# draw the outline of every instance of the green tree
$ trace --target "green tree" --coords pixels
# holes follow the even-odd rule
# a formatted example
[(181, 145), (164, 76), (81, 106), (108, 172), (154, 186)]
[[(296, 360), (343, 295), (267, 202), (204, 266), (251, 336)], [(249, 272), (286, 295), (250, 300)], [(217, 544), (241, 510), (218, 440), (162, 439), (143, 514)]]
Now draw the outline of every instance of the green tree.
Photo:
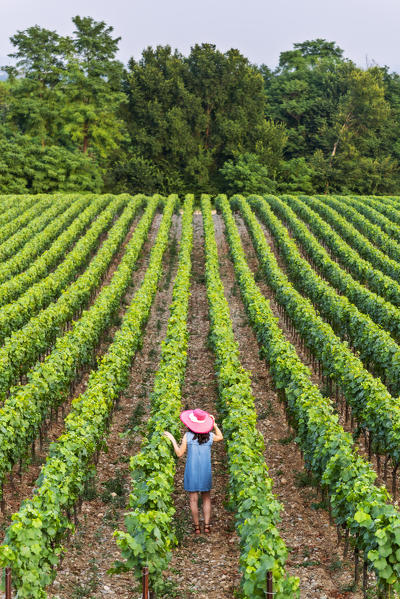
[[(96, 22), (90, 17), (77, 17), (73, 19), (75, 30), (72, 37), (62, 37), (55, 32), (36, 26), (18, 32), (10, 39), (15, 49), (10, 56), (15, 61), (14, 65), (4, 67), (9, 79), (0, 87), (0, 112), (3, 129), (0, 133), (4, 147), (21, 134), (31, 140), (22, 143), (22, 155), (26, 155), (28, 163), (38, 170), (37, 176), (27, 178), (26, 185), (28, 189), (35, 189), (40, 184), (44, 190), (53, 187), (50, 180), (58, 181), (60, 186), (71, 185), (76, 171), (83, 175), (83, 188), (99, 188), (99, 166), (106, 173), (115, 154), (119, 152), (125, 133), (120, 108), (125, 98), (122, 88), (123, 65), (115, 59), (119, 39), (112, 36), (113, 29), (102, 22)], [(37, 144), (44, 152), (34, 152), (32, 144)], [(93, 172), (89, 182), (86, 176), (91, 164)], [(38, 166), (40, 156), (43, 162), (42, 169)]]
[[(114, 193), (124, 193), (128, 190), (132, 193), (140, 192), (150, 195), (163, 190), (167, 187), (164, 174), (160, 168), (140, 155), (134, 155), (130, 157), (124, 155), (121, 159), (117, 160), (113, 166), (112, 174), (106, 175), (105, 186)], [(175, 188), (176, 192), (179, 188), (179, 183), (175, 182)], [(171, 180), (171, 190), (174, 185)]]
[(104, 159), (113, 151), (119, 147), (124, 135), (124, 124), (118, 113), (119, 108), (125, 97), (122, 91), (122, 81), (123, 65), (115, 59), (120, 38), (112, 38), (113, 27), (109, 27), (103, 22), (96, 22), (90, 17), (75, 16), (72, 20), (76, 28), (71, 42), (72, 48), (66, 63), (66, 68), (58, 89), (62, 106), (60, 114), (62, 125), (63, 140), (67, 145), (70, 140), (85, 154), (89, 152)]
[(12, 91), (7, 115), (8, 119), (17, 130), (39, 141), (43, 147), (57, 136), (57, 130), (60, 122), (57, 90), (62, 74), (65, 70), (65, 56), (71, 47), (70, 40), (60, 36), (54, 31), (42, 28), (36, 25), (24, 31), (19, 31), (9, 39), (16, 50), (8, 56), (15, 60), (15, 65), (3, 67), (7, 74), (12, 85)]
[(326, 177), (325, 190), (366, 193), (382, 193), (386, 187), (385, 179), (392, 182), (397, 170), (396, 160), (388, 155), (382, 141), (385, 137), (391, 117), (391, 108), (386, 100), (381, 69), (375, 68), (364, 70), (354, 67), (347, 75), (347, 92), (340, 97), (330, 130), (326, 132), (326, 138), (330, 140), (330, 148), (324, 154), (327, 164), (325, 168)]
[(300, 157), (281, 161), (280, 169), (278, 178), (279, 182), (278, 187), (279, 191), (285, 193), (294, 193), (299, 192), (312, 194), (314, 190), (314, 186), (313, 179), (315, 176), (313, 169), (304, 157)]
[(41, 191), (72, 188), (99, 189), (101, 174), (105, 190), (157, 192), (201, 192), (275, 190), (287, 192), (394, 193), (400, 188), (400, 76), (384, 67), (359, 68), (344, 57), (343, 50), (334, 43), (323, 39), (307, 40), (282, 53), (276, 69), (252, 65), (238, 50), (220, 51), (212, 44), (195, 44), (187, 58), (169, 46), (145, 49), (139, 61), (131, 59), (126, 70), (116, 58), (119, 40), (113, 36), (113, 28), (90, 17), (73, 17), (75, 29), (71, 36), (60, 36), (57, 32), (35, 25), (11, 37), (13, 65), (4, 67), (8, 80), (0, 82), (0, 189)]
[(77, 150), (72, 151), (60, 146), (50, 145), (43, 147), (27, 135), (18, 134), (8, 135), (4, 129), (0, 127), (0, 193), (46, 193), (56, 191), (85, 191), (100, 192), (102, 185), (101, 171), (92, 160)]
[[(129, 102), (125, 115), (130, 136), (130, 145), (126, 149), (128, 161), (138, 166), (138, 156), (143, 157), (150, 168), (156, 167), (163, 178), (163, 192), (176, 189), (180, 192), (191, 191), (201, 191), (216, 193), (223, 181), (220, 171), (225, 162), (241, 154), (251, 153), (256, 155), (261, 164), (267, 166), (272, 177), (279, 168), (285, 137), (284, 128), (266, 120), (264, 116), (265, 97), (262, 75), (236, 49), (222, 54), (211, 43), (193, 46), (188, 58), (168, 47), (147, 48), (138, 62), (132, 59), (129, 63), (126, 87)], [(121, 163), (116, 172), (120, 173), (123, 168)]]
[(205, 121), (200, 136), (203, 148), (210, 158), (210, 178), (215, 189), (219, 182), (218, 172), (225, 162), (239, 153), (252, 153), (257, 155), (260, 162), (267, 166), (272, 174), (278, 167), (286, 137), (283, 129), (266, 120), (264, 116), (265, 96), (262, 77), (259, 72), (238, 50), (232, 49), (225, 53), (220, 53), (213, 44), (194, 45), (186, 61), (189, 69), (188, 86), (201, 101)]
[(246, 153), (238, 155), (235, 159), (226, 161), (222, 168), (220, 169), (220, 173), (224, 181), (224, 185), (222, 190), (229, 194), (234, 194), (238, 193), (246, 195), (252, 194), (275, 193), (277, 185), (269, 176), (268, 168), (261, 163), (256, 154)]
[[(130, 143), (126, 145), (126, 162), (130, 164), (125, 168), (122, 161), (117, 167), (116, 178), (120, 180), (121, 172), (127, 173), (143, 169), (143, 159), (146, 164), (146, 172), (157, 171), (158, 175), (154, 179), (154, 187), (162, 181), (160, 190), (166, 192), (174, 189), (179, 192), (183, 192), (190, 187), (195, 179), (197, 188), (205, 187), (208, 180), (208, 168), (207, 157), (202, 156), (199, 138), (204, 118), (200, 101), (186, 86), (185, 77), (187, 70), (183, 57), (177, 51), (173, 52), (169, 46), (159, 46), (155, 49), (149, 48), (143, 51), (141, 59), (137, 62), (131, 58), (129, 62), (125, 88), (128, 96), (128, 104), (125, 110), (125, 117), (130, 137)], [(133, 177), (126, 175), (126, 182), (131, 191), (138, 191), (135, 180), (139, 186), (140, 182), (135, 173)]]
[(288, 159), (310, 155), (324, 143), (320, 134), (321, 128), (329, 128), (332, 123), (332, 116), (336, 110), (339, 98), (346, 89), (346, 74), (350, 64), (342, 58), (343, 51), (332, 42), (319, 39), (295, 44), (293, 50), (281, 53), (278, 68), (273, 72), (264, 66), (260, 67), (264, 78), (267, 97), (266, 116), (287, 125), (288, 141), (284, 154)]
[(347, 193), (384, 193), (389, 188), (394, 189), (399, 187), (398, 161), (400, 157), (399, 128), (400, 118), (400, 82), (384, 69), (374, 67), (363, 70), (344, 58), (343, 51), (332, 42), (318, 39), (295, 44), (293, 50), (281, 53), (278, 68), (273, 72), (264, 65), (261, 69), (264, 79), (267, 97), (266, 116), (286, 125), (288, 138), (281, 170), (279, 174), (280, 189), (294, 189), (310, 191), (310, 180), (314, 190)]

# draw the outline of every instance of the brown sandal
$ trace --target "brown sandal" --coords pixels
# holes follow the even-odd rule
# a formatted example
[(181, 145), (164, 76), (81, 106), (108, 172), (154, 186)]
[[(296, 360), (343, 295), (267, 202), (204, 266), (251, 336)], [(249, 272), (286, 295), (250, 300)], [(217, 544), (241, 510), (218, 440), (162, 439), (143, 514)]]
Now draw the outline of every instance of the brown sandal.
[(194, 534), (199, 535), (201, 534), (200, 525), (194, 525)]
[(211, 529), (211, 525), (205, 523), (204, 526), (204, 533), (206, 534), (210, 534), (211, 530), (209, 529)]

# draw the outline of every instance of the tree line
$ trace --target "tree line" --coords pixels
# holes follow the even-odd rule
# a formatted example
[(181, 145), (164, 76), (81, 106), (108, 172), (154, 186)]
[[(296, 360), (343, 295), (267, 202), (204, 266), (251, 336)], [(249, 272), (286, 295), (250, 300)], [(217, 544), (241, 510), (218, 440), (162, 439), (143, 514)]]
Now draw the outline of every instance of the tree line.
[(282, 52), (276, 68), (253, 64), (236, 49), (222, 53), (212, 44), (195, 44), (187, 57), (168, 46), (147, 47), (138, 60), (131, 58), (126, 66), (116, 59), (120, 38), (113, 37), (113, 28), (90, 17), (72, 18), (75, 29), (70, 37), (35, 25), (12, 36), (11, 64), (3, 66), (8, 78), (0, 83), (0, 193), (48, 192), (58, 190), (163, 193), (173, 192), (316, 193), (400, 194), (400, 76), (387, 68), (373, 65), (363, 69), (355, 65), (334, 42), (318, 39), (295, 44), (292, 50)]

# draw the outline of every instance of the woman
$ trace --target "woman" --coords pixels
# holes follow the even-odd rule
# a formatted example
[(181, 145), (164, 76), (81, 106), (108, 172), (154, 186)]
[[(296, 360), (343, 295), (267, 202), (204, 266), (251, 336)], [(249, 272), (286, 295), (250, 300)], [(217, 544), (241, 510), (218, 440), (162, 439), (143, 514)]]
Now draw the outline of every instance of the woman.
[(188, 448), (188, 453), (184, 476), (184, 489), (190, 493), (190, 506), (196, 534), (200, 534), (198, 506), (198, 493), (202, 493), (202, 499), (204, 519), (204, 533), (210, 533), (211, 501), (210, 492), (212, 484), (211, 463), (211, 446), (213, 442), (221, 441), (223, 436), (215, 421), (215, 417), (202, 410), (197, 409), (183, 411), (180, 416), (181, 421), (186, 425), (189, 431), (184, 434), (180, 447), (177, 443), (173, 435), (165, 430), (164, 435), (172, 442), (176, 455), (181, 458)]

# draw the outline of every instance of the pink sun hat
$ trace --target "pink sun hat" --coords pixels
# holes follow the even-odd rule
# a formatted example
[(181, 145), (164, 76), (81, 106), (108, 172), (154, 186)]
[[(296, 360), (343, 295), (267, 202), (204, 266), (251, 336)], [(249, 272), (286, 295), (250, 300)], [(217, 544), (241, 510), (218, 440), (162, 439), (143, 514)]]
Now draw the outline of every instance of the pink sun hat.
[(181, 421), (194, 433), (208, 433), (213, 429), (214, 425), (214, 420), (212, 416), (207, 412), (200, 409), (195, 409), (193, 410), (186, 410), (181, 413), (180, 416)]

